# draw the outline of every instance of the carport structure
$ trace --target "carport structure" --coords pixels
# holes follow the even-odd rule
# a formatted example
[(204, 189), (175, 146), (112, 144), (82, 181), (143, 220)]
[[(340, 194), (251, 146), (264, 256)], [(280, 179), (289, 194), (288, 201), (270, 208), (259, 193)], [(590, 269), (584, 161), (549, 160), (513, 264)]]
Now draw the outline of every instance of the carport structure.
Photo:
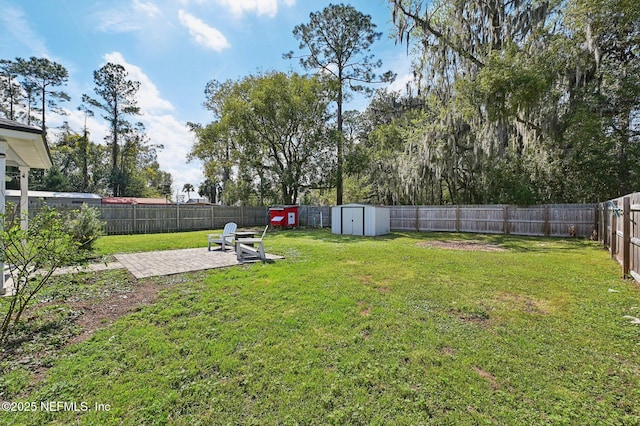
[[(43, 130), (39, 128), (25, 125), (16, 121), (0, 118), (0, 177), (0, 214), (5, 214), (6, 166), (14, 166), (19, 168), (20, 176), (21, 199), (20, 204), (21, 225), (25, 230), (28, 225), (28, 175), (30, 169), (49, 169), (52, 165), (51, 156), (43, 134)], [(4, 269), (4, 256), (2, 252), (0, 259), (0, 268), (3, 272), (0, 281), (0, 295), (5, 293), (4, 284), (5, 280)]]

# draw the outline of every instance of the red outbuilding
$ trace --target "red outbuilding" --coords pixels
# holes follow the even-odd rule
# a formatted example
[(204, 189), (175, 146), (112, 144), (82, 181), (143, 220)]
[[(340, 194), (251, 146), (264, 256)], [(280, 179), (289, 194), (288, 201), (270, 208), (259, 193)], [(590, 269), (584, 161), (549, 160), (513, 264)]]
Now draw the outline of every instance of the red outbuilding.
[(294, 228), (298, 227), (299, 221), (299, 205), (288, 205), (286, 206), (276, 206), (269, 208), (270, 225), (274, 227), (289, 228)]

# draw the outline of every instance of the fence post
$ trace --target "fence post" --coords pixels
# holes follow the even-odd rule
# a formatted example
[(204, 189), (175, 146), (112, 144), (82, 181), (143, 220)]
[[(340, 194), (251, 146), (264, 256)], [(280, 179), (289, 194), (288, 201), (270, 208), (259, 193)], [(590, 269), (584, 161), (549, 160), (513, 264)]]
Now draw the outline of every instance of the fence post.
[(176, 215), (177, 227), (177, 231), (180, 231), (180, 214), (179, 203), (177, 203), (176, 206)]
[(630, 201), (630, 197), (623, 197), (623, 245), (622, 249), (623, 260), (622, 264), (623, 268), (623, 278), (629, 277), (630, 267), (631, 236), (631, 230)]
[(607, 230), (607, 224), (606, 226), (607, 220), (606, 211), (604, 207), (606, 205), (603, 203), (598, 204), (599, 216), (598, 241), (602, 241), (603, 246), (605, 247), (607, 246), (605, 233)]
[(549, 206), (545, 204), (544, 209), (544, 234), (547, 238), (550, 234), (550, 229), (549, 216), (550, 218), (549, 211)]
[(458, 205), (456, 205), (455, 210), (455, 220), (456, 222), (455, 226), (456, 228), (456, 232), (460, 232), (460, 206)]
[(611, 219), (610, 243), (611, 257), (613, 259), (615, 259), (617, 254), (617, 218), (615, 209), (618, 206), (614, 206), (609, 214)]
[(134, 234), (137, 233), (138, 229), (137, 222), (137, 204), (135, 203), (132, 204), (133, 210), (133, 232)]
[(596, 226), (598, 240), (596, 241), (600, 242), (602, 241), (604, 246), (604, 238), (603, 229), (604, 215), (602, 209), (603, 204), (601, 203), (600, 203), (596, 205), (597, 224), (596, 222), (597, 228)]
[(506, 236), (507, 235), (509, 234), (508, 221), (508, 206), (504, 206), (503, 211), (503, 221), (504, 219), (503, 226), (503, 232)]
[(600, 206), (599, 208), (597, 203), (594, 208), (593, 217), (593, 230), (591, 233), (591, 238), (592, 240), (594, 236), (593, 233), (594, 231), (596, 233), (595, 237), (596, 237), (595, 241), (600, 241)]
[(419, 213), (419, 207), (416, 207), (415, 216), (415, 226), (416, 232), (420, 232), (420, 228)]
[(607, 234), (610, 221), (607, 209), (605, 203), (602, 203), (600, 207), (601, 213), (600, 219), (601, 221), (601, 225), (603, 246), (607, 249), (610, 245), (610, 241), (608, 241), (609, 236)]

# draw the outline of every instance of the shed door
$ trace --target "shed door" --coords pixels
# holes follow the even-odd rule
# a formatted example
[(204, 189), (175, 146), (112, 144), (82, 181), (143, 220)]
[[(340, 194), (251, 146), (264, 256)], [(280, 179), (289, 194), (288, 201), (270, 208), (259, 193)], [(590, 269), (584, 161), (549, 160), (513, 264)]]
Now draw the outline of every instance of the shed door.
[(353, 235), (357, 235), (364, 236), (364, 207), (342, 207), (342, 234)]

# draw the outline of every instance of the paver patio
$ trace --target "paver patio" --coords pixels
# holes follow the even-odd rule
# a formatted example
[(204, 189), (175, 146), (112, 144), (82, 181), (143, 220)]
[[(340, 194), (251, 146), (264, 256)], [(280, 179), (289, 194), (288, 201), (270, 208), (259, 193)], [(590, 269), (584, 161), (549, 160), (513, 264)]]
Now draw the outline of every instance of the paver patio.
[[(232, 266), (259, 261), (260, 260), (246, 260), (242, 262), (238, 261), (235, 251), (231, 250), (224, 252), (218, 250), (208, 251), (206, 247), (188, 249), (156, 251), (140, 253), (120, 254), (114, 255), (117, 261), (108, 263), (97, 263), (82, 267), (76, 267), (62, 268), (56, 271), (55, 275), (82, 272), (86, 272), (124, 268), (128, 269), (137, 279), (219, 268)], [(6, 269), (5, 274), (5, 296), (13, 296), (13, 288), (10, 275)], [(283, 257), (266, 253), (267, 261), (272, 261)]]
[[(188, 249), (146, 252), (142, 253), (120, 254), (113, 256), (138, 279), (155, 276), (159, 276), (239, 265), (244, 263), (238, 261), (235, 251), (230, 250), (225, 252), (218, 250), (209, 251), (206, 247)], [(272, 261), (276, 259), (282, 259), (282, 257), (270, 254), (267, 254), (267, 261)], [(247, 263), (252, 261), (244, 261)]]

